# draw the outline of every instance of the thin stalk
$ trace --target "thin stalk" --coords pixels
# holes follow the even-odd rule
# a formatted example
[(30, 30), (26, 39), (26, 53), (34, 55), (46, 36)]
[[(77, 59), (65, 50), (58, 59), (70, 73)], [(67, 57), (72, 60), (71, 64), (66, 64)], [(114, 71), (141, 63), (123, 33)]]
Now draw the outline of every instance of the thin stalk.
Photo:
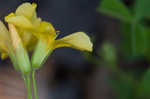
[(38, 98), (37, 86), (35, 76), (36, 70), (33, 70), (32, 73), (32, 77), (33, 87), (34, 95), (35, 99), (39, 99)]
[(133, 22), (131, 25), (131, 32), (132, 30), (131, 37), (131, 44), (132, 52), (133, 56), (135, 56), (136, 50), (136, 22)]
[(32, 94), (31, 85), (30, 76), (26, 76), (25, 78), (26, 88), (27, 86), (28, 99), (32, 99)]
[(25, 84), (25, 87), (27, 87), (27, 80), (25, 76), (22, 76)]

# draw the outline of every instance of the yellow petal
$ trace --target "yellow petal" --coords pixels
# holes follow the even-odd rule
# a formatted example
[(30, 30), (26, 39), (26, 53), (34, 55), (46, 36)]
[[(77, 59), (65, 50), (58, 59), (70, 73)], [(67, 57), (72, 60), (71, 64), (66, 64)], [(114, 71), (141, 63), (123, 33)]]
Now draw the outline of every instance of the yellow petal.
[(17, 16), (13, 13), (9, 13), (11, 14), (8, 14), (8, 16), (5, 16), (5, 20), (7, 20), (12, 17)]
[[(31, 33), (39, 39), (52, 39), (54, 40), (55, 39), (57, 35), (56, 36), (56, 32), (52, 24), (49, 23), (45, 21), (40, 22), (40, 25), (37, 27), (35, 27), (34, 31)], [(48, 40), (48, 41), (49, 41), (50, 40)]]
[(1, 51), (0, 52), (8, 52), (8, 47), (5, 42), (1, 41), (0, 42), (0, 49)]
[(91, 42), (89, 36), (88, 38), (88, 34), (87, 36), (84, 32), (76, 32), (78, 33), (74, 33), (61, 39), (55, 41), (55, 48), (64, 47), (71, 47), (79, 50), (86, 51), (90, 51), (91, 53), (93, 45)]
[(12, 16), (14, 17), (5, 18), (5, 21), (9, 23), (13, 24), (18, 27), (26, 29), (30, 29), (34, 27), (33, 26), (32, 24), (26, 17), (22, 16)]
[(0, 40), (8, 40), (9, 38), (9, 33), (7, 29), (3, 23), (4, 22), (0, 21)]
[(3, 60), (7, 58), (8, 56), (8, 54), (6, 53), (2, 53), (1, 56), (2, 61)]
[(6, 52), (8, 51), (8, 43), (10, 42), (9, 33), (7, 29), (3, 23), (2, 22), (1, 20), (0, 23), (0, 49)]
[(24, 16), (30, 19), (33, 15), (35, 11), (36, 7), (36, 4), (35, 3), (31, 5), (30, 3), (23, 3), (23, 4), (19, 6), (16, 10), (16, 15), (19, 16)]
[(40, 24), (40, 26), (38, 30), (39, 32), (52, 34), (55, 35), (56, 35), (55, 29), (54, 29), (53, 25), (45, 21), (42, 21)]
[(21, 33), (21, 37), (23, 42), (23, 44), (27, 50), (32, 51), (33, 50), (36, 43), (36, 37), (34, 37), (30, 31), (23, 31), (25, 32)]
[[(41, 21), (41, 18), (36, 17), (36, 15), (34, 15), (32, 19), (32, 24), (36, 27), (41, 26), (40, 25)], [(37, 29), (38, 28), (36, 28), (36, 29)]]
[(37, 8), (37, 4), (36, 3), (32, 3), (32, 6), (35, 10)]

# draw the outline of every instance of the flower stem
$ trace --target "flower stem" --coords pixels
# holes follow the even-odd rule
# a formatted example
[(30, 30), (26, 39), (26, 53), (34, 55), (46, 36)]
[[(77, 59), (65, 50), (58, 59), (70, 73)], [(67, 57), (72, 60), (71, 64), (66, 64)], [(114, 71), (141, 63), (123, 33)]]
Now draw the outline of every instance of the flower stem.
[(32, 71), (32, 75), (33, 87), (34, 95), (35, 99), (38, 99), (37, 86), (36, 82), (35, 77), (36, 70), (34, 70)]
[(22, 76), (24, 81), (25, 87), (27, 87), (27, 80), (25, 76)]
[(32, 99), (32, 94), (31, 85), (30, 76), (29, 75), (25, 77), (25, 82), (27, 89), (28, 95), (28, 99)]

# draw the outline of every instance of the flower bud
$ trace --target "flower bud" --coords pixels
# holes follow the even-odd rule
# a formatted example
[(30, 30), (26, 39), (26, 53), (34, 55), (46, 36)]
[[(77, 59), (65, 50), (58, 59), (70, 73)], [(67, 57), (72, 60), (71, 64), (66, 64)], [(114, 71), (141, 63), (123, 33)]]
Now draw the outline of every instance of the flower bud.
[(32, 64), (32, 68), (35, 69), (39, 69), (44, 63), (45, 62), (52, 51), (52, 49), (50, 48), (48, 48), (46, 40), (39, 40), (35, 49), (34, 53), (32, 57), (32, 62), (31, 60)]
[(14, 25), (13, 24), (9, 24), (9, 28), (11, 37), (13, 50), (15, 54), (17, 63), (20, 70), (22, 74), (26, 74), (25, 75), (30, 73), (31, 72), (31, 68), (29, 58), (27, 52), (24, 48), (21, 40)]

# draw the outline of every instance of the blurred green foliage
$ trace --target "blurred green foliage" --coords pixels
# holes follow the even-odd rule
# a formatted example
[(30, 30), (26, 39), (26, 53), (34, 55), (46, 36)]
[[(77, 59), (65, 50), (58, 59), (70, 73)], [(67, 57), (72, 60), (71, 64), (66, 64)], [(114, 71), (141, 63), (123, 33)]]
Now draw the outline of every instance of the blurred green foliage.
[(131, 61), (135, 62), (140, 59), (149, 60), (150, 60), (150, 44), (149, 46), (150, 38), (150, 28), (149, 24), (150, 14), (149, 8), (150, 10), (150, 0), (134, 0), (134, 4), (129, 7), (126, 6), (123, 2), (123, 0), (101, 0), (100, 5), (97, 10), (101, 13), (103, 14), (120, 20), (120, 25), (122, 38), (118, 49), (112, 44), (108, 42), (104, 42), (98, 51), (98, 56), (101, 57), (101, 61), (94, 56), (89, 55), (87, 54), (89, 61), (91, 58), (92, 62), (96, 62), (97, 65), (101, 64), (112, 70), (112, 74), (110, 78), (109, 77), (109, 81), (112, 86), (112, 87), (115, 92), (117, 99), (150, 99), (150, 68), (144, 71), (136, 69), (136, 71), (131, 71), (133, 70), (126, 71), (122, 69), (119, 65), (119, 61), (118, 52), (117, 50), (121, 51), (126, 62), (127, 61)]
[(110, 75), (109, 80), (108, 80), (112, 86), (113, 89), (117, 99), (149, 99), (150, 97), (150, 93), (149, 95), (150, 89), (150, 69), (147, 70), (143, 73), (139, 73), (143, 70), (137, 71), (135, 72), (131, 70), (127, 71), (122, 69), (118, 64), (119, 63), (118, 60), (119, 60), (118, 58), (116, 46), (115, 48), (113, 44), (106, 42), (108, 43), (103, 43), (99, 50), (99, 55), (101, 58), (101, 64), (102, 62), (104, 63), (100, 65), (106, 66), (112, 71), (112, 75)]
[(133, 19), (131, 14), (128, 9), (121, 1), (115, 0), (103, 0), (101, 3), (100, 9), (99, 7), (98, 9), (99, 11), (105, 14), (110, 15), (114, 17), (119, 18), (121, 20), (130, 22), (131, 20), (132, 22), (132, 18)]
[(150, 0), (136, 0), (134, 4), (129, 8), (120, 0), (102, 0), (99, 7), (98, 6), (98, 11), (99, 11), (104, 14), (111, 16), (120, 20), (122, 36), (124, 40), (122, 41), (121, 45), (123, 45), (122, 48), (126, 56), (127, 54), (129, 57), (142, 56), (147, 56), (148, 53), (146, 52), (150, 50), (149, 48), (148, 41), (150, 38), (149, 33), (150, 35), (150, 30), (148, 25), (145, 21), (145, 20), (150, 18), (149, 7), (150, 9)]
[(117, 61), (117, 57), (116, 52), (117, 54), (115, 47), (111, 44), (107, 42), (103, 44), (101, 50), (100, 48), (99, 54), (102, 58), (103, 56), (103, 62), (107, 62), (105, 63), (110, 64), (112, 65), (108, 65), (110, 69), (111, 67), (111, 70), (116, 71), (117, 67), (116, 68)]

